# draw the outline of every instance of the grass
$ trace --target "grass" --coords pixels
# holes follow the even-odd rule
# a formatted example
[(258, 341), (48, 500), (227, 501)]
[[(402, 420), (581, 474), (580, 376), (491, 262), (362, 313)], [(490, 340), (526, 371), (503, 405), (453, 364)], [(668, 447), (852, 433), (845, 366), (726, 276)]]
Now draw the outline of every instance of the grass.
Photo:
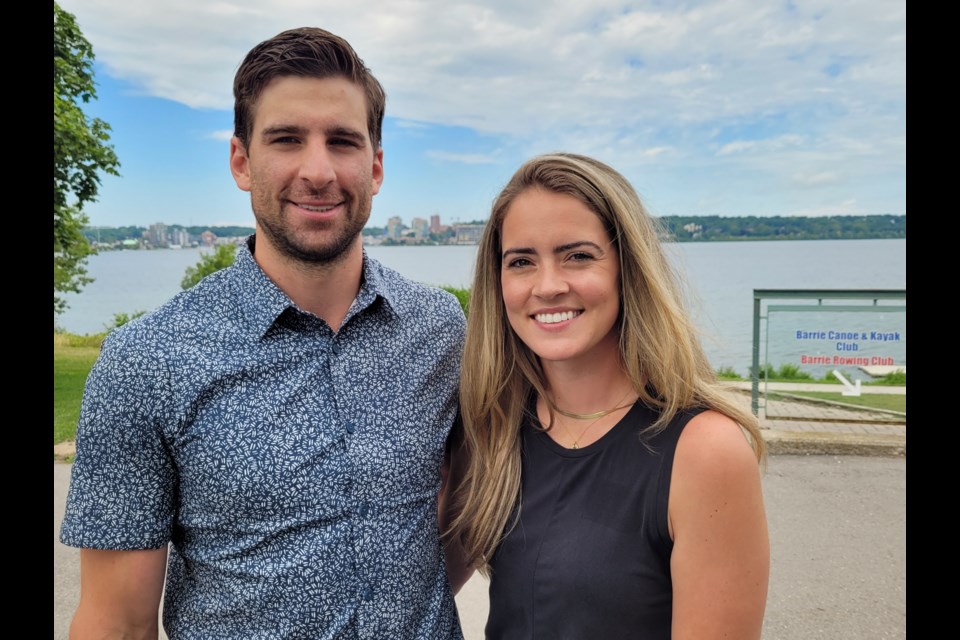
[[(70, 339), (58, 339), (55, 334), (54, 349), (54, 444), (75, 439), (85, 381), (99, 353), (99, 340), (95, 341), (97, 345), (83, 344), (74, 347)], [(94, 340), (83, 340), (77, 339), (73, 342), (94, 342)]]
[[(827, 400), (874, 409), (894, 411), (906, 414), (906, 395), (893, 395), (887, 394), (865, 393), (858, 396), (843, 396), (841, 392), (817, 391), (791, 391), (790, 396), (800, 396), (820, 400)], [(768, 393), (769, 398), (781, 397), (776, 393)]]

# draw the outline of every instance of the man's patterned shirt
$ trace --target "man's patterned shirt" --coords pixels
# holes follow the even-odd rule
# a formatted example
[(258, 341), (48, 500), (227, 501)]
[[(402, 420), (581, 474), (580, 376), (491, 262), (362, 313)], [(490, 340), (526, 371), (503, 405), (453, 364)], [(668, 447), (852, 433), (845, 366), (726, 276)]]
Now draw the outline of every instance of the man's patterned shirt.
[(86, 385), (61, 542), (70, 546), (115, 550), (159, 548), (170, 543), (163, 620), (170, 638), (374, 638), (379, 639), (462, 638), (437, 529), (437, 496), (446, 437), (457, 412), (456, 392), (465, 321), (457, 300), (445, 291), (411, 282), (364, 254), (363, 285), (337, 333), (314, 315), (301, 311), (261, 270), (245, 245), (232, 266), (210, 276), (153, 312), (110, 333)]

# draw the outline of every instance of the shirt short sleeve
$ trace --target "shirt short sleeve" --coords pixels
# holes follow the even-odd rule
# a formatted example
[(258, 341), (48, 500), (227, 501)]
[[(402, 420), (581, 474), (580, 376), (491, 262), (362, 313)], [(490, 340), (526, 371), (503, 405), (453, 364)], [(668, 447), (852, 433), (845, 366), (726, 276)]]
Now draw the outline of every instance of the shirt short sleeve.
[(77, 431), (77, 454), (72, 470), (65, 514), (60, 533), (61, 543), (74, 547), (120, 550), (160, 548), (169, 541), (174, 514), (175, 479), (174, 467), (163, 437), (170, 405), (168, 377), (161, 355), (147, 342), (118, 330), (105, 340), (99, 357), (87, 379)]

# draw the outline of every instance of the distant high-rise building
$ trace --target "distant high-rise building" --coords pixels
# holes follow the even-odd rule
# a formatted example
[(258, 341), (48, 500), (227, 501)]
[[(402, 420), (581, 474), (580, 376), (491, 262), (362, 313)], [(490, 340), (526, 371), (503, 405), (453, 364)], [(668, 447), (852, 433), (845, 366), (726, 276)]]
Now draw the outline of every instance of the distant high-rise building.
[(392, 238), (399, 238), (403, 227), (402, 218), (395, 216), (388, 219), (387, 228), (387, 237)]
[(437, 214), (435, 214), (430, 216), (430, 233), (439, 233), (441, 227), (440, 216)]
[(170, 244), (183, 247), (190, 245), (190, 240), (188, 232), (182, 228), (178, 228), (170, 230)]
[(416, 217), (411, 221), (411, 228), (413, 229), (415, 238), (422, 238), (427, 236), (429, 229), (427, 219)]
[(167, 226), (163, 223), (155, 223), (148, 228), (147, 233), (147, 239), (150, 244), (157, 247), (164, 247), (168, 246), (169, 242), (167, 235)]

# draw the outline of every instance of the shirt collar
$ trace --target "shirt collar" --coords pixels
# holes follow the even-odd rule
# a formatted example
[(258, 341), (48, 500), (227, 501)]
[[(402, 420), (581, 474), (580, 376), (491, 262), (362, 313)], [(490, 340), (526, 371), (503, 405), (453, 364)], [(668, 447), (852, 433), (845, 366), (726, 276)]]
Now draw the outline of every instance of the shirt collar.
[[(233, 268), (237, 271), (241, 285), (240, 295), (243, 302), (241, 306), (247, 318), (252, 331), (260, 339), (287, 309), (299, 309), (296, 305), (263, 271), (254, 258), (255, 235), (251, 235), (238, 249)], [(372, 306), (381, 298), (384, 302), (383, 307), (391, 315), (398, 318), (394, 284), (378, 261), (369, 257), (364, 248), (363, 253), (363, 278), (360, 289), (345, 318), (345, 322), (355, 315)]]
[(383, 306), (393, 315), (398, 317), (399, 306), (396, 297), (395, 282), (389, 277), (381, 263), (370, 257), (364, 248), (363, 253), (363, 280), (354, 305), (357, 312), (374, 304), (378, 298), (383, 300)]

